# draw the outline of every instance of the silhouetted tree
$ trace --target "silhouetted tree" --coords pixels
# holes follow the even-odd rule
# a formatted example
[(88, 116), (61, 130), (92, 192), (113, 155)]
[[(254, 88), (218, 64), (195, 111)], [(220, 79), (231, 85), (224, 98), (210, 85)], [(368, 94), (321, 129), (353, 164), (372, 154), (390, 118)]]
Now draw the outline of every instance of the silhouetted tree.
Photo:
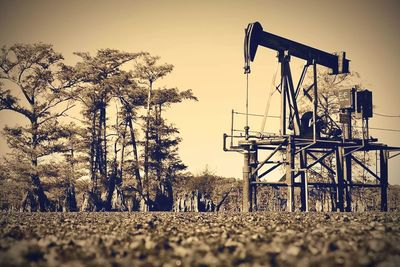
[(139, 80), (139, 82), (148, 86), (147, 109), (146, 121), (145, 128), (144, 153), (144, 181), (146, 194), (148, 200), (149, 198), (149, 140), (150, 116), (151, 103), (153, 86), (155, 81), (165, 76), (173, 70), (173, 65), (165, 63), (166, 64), (158, 65), (159, 57), (149, 55), (145, 55), (142, 61), (135, 64), (135, 75)]
[[(147, 89), (141, 87), (132, 79), (131, 83), (117, 88), (115, 96), (120, 102), (121, 107), (118, 115), (122, 118), (121, 123), (123, 128), (116, 126), (119, 138), (121, 139), (121, 152), (119, 174), (120, 172), (120, 177), (123, 177), (124, 166), (128, 163), (127, 169), (133, 172), (136, 180), (136, 184), (131, 184), (130, 189), (134, 190), (143, 199), (147, 197), (143, 193), (143, 184), (140, 171), (141, 164), (139, 158), (139, 141), (137, 135), (137, 130), (135, 126), (138, 122), (139, 117), (138, 116), (139, 109), (146, 105)], [(125, 161), (126, 148), (129, 144), (132, 150), (133, 160)]]
[(75, 83), (75, 79), (65, 79), (65, 73), (69, 72), (68, 67), (60, 63), (64, 57), (54, 51), (51, 45), (39, 43), (35, 44), (17, 44), (10, 47), (1, 48), (0, 63), (0, 110), (10, 110), (23, 116), (28, 122), (28, 126), (6, 127), (4, 133), (10, 148), (21, 153), (24, 158), (29, 160), (31, 167), (29, 171), (32, 185), (27, 195), (31, 207), (24, 207), (30, 210), (46, 211), (51, 209), (50, 203), (43, 189), (38, 169), (39, 159), (59, 151), (62, 147), (58, 140), (64, 134), (58, 130), (59, 126), (58, 119), (66, 113), (72, 106), (69, 88)]
[[(90, 175), (92, 182), (91, 192), (87, 194), (92, 197), (92, 201), (95, 205), (96, 210), (104, 209), (109, 210), (111, 197), (115, 186), (114, 175), (109, 176), (108, 167), (109, 159), (107, 153), (108, 153), (107, 118), (107, 108), (117, 89), (132, 83), (132, 78), (130, 73), (121, 69), (124, 64), (137, 58), (144, 53), (128, 53), (110, 49), (102, 49), (97, 52), (96, 56), (92, 56), (88, 53), (75, 53), (83, 60), (77, 63), (74, 69), (76, 75), (80, 81), (78, 93), (74, 96), (83, 104), (83, 114), (88, 126), (88, 135), (87, 139), (89, 143)], [(101, 194), (106, 193), (106, 197), (102, 199)]]

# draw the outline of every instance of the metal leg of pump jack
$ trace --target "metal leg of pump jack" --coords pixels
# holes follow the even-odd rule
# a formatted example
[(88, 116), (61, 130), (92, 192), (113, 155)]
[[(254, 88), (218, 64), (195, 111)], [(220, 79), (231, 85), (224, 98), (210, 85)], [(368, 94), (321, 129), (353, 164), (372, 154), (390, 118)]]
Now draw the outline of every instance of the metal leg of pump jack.
[(257, 172), (258, 171), (254, 172), (258, 164), (258, 151), (257, 147), (256, 147), (252, 149), (252, 153), (250, 155), (250, 169), (251, 173), (250, 177), (251, 181), (250, 187), (252, 194), (252, 205), (251, 210), (253, 211), (257, 211), (257, 184), (252, 184), (252, 182), (256, 182), (257, 180)]
[(250, 182), (251, 178), (250, 157), (250, 150), (248, 147), (243, 153), (244, 157), (243, 174), (243, 196), (242, 211), (245, 212), (250, 212), (252, 206), (251, 201), (252, 203), (251, 196), (251, 187)]
[(308, 204), (308, 190), (307, 171), (306, 173), (307, 165), (307, 154), (306, 150), (302, 150), (304, 151), (301, 151), (300, 159), (300, 163), (302, 171), (301, 176), (301, 211), (309, 211)]
[[(346, 204), (345, 211), (350, 212), (352, 211), (352, 168), (351, 153), (349, 153), (352, 148), (343, 148), (344, 152), (343, 157), (343, 177), (346, 184), (345, 187), (345, 193), (346, 191), (345, 198)], [(352, 127), (351, 114), (349, 110), (346, 110), (346, 111), (348, 118), (348, 123), (344, 124), (344, 140), (351, 139), (352, 139)]]
[(344, 165), (343, 161), (344, 157), (343, 158), (344, 152), (344, 148), (340, 147), (337, 147), (335, 152), (336, 154), (336, 171), (337, 191), (337, 209), (342, 212), (344, 211), (344, 176), (343, 178), (344, 173), (343, 169)]
[(287, 146), (287, 155), (286, 172), (287, 194), (287, 211), (292, 213), (295, 209), (294, 188), (294, 179), (295, 157), (295, 148), (294, 143), (292, 138), (289, 138), (289, 142)]
[[(346, 185), (345, 189), (346, 193), (346, 206), (345, 210), (348, 212), (351, 212), (352, 210), (352, 179), (351, 154), (347, 154), (349, 155), (344, 156), (344, 180), (346, 181)], [(345, 149), (346, 154), (348, 153)]]
[(387, 199), (388, 183), (388, 151), (386, 150), (380, 150), (380, 176), (381, 182), (380, 180), (381, 194), (381, 211), (388, 211)]

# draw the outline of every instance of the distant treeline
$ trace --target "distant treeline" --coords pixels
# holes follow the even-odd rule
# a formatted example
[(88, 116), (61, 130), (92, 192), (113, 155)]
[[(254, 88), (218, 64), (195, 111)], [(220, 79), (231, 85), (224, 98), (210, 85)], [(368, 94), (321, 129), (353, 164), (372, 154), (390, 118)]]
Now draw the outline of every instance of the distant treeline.
[[(94, 55), (84, 52), (73, 53), (80, 59), (74, 66), (66, 65), (62, 55), (54, 51), (51, 45), (40, 43), (34, 44), (17, 44), (10, 47), (2, 47), (0, 55), (0, 112), (7, 111), (17, 113), (22, 118), (16, 126), (6, 126), (1, 133), (12, 151), (0, 162), (1, 196), (3, 205), (27, 211), (51, 211), (58, 210), (75, 211), (79, 209), (90, 211), (112, 210), (117, 198), (122, 197), (122, 190), (131, 194), (142, 210), (162, 210), (171, 208), (168, 203), (172, 202), (172, 184), (177, 174), (186, 169), (178, 154), (178, 147), (181, 140), (178, 129), (165, 119), (164, 112), (175, 104), (187, 100), (198, 101), (190, 89), (181, 91), (176, 88), (156, 87), (157, 81), (172, 72), (173, 64), (159, 64), (159, 58), (144, 52), (129, 53), (111, 49), (101, 49)], [(85, 196), (79, 208), (76, 195), (78, 189)]]

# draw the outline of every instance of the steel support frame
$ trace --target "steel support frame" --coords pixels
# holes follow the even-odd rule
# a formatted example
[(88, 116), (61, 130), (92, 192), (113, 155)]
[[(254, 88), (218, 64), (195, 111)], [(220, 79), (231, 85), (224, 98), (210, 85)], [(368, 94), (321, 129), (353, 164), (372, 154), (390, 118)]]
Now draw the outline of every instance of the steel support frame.
[[(381, 211), (387, 211), (388, 165), (389, 154), (386, 146), (378, 144), (364, 146), (365, 139), (363, 137), (363, 145), (354, 150), (348, 143), (358, 143), (351, 135), (351, 124), (344, 125), (344, 136), (343, 140), (332, 139), (328, 140), (319, 140), (316, 126), (318, 103), (317, 64), (330, 68), (333, 74), (348, 73), (349, 60), (346, 59), (344, 53), (340, 56), (331, 54), (263, 31), (261, 25), (257, 22), (250, 25), (246, 30), (245, 45), (245, 73), (250, 73), (249, 61), (253, 61), (258, 45), (278, 51), (278, 58), (281, 65), (281, 82), (279, 86), (281, 95), (280, 128), (280, 142), (275, 135), (273, 141), (265, 142), (264, 137), (249, 136), (249, 129), (246, 125), (246, 141), (234, 147), (231, 138), (231, 149), (226, 149), (226, 135), (224, 135), (224, 151), (239, 151), (244, 155), (243, 176), (243, 199), (242, 210), (248, 212), (257, 209), (257, 186), (287, 187), (287, 211), (295, 211), (294, 192), (295, 187), (301, 187), (301, 211), (308, 211), (308, 187), (330, 187), (335, 189), (336, 211), (352, 211), (352, 200), (351, 195), (352, 187), (374, 187), (379, 186), (381, 190)], [(309, 65), (313, 66), (314, 82), (306, 91), (308, 97), (313, 103), (313, 139), (301, 138), (299, 128), (300, 124), (299, 113), (296, 99)], [(380, 175), (376, 174), (352, 156), (352, 152), (359, 151), (370, 151), (373, 150), (379, 151), (380, 159)], [(324, 183), (308, 181), (307, 171), (318, 163), (334, 175), (334, 180), (330, 183)], [(379, 184), (355, 184), (352, 180), (352, 158), (354, 163), (360, 165), (376, 178)], [(290, 55), (307, 61), (295, 90), (290, 68)], [(285, 165), (285, 182), (273, 183), (259, 180), (281, 165)], [(258, 149), (268, 150), (273, 149), (272, 153), (262, 163), (258, 162)], [(335, 170), (323, 162), (324, 158), (333, 153), (335, 154)], [(270, 160), (278, 150), (286, 155), (285, 162), (275, 162)], [(260, 168), (273, 162), (273, 166), (264, 171)], [(308, 155), (315, 160), (308, 164)], [(324, 153), (322, 157), (317, 157), (314, 153)], [(233, 110), (231, 136), (233, 136)], [(286, 134), (288, 129), (294, 132), (290, 135)], [(313, 96), (307, 93), (313, 88)], [(300, 175), (300, 183), (294, 180)], [(296, 168), (296, 161), (300, 164), (300, 168)]]
[[(274, 150), (261, 162), (258, 161), (258, 151), (257, 140), (253, 140), (254, 145), (249, 145), (248, 153), (244, 153), (245, 165), (243, 169), (244, 179), (244, 186), (243, 211), (253, 211), (257, 210), (257, 186), (287, 187), (287, 211), (292, 212), (297, 210), (304, 211), (309, 211), (308, 191), (310, 187), (317, 188), (333, 188), (334, 192), (335, 203), (334, 210), (342, 212), (348, 212), (352, 211), (351, 200), (351, 189), (355, 187), (360, 188), (380, 188), (381, 194), (381, 211), (387, 211), (388, 167), (389, 152), (385, 146), (376, 147), (380, 154), (379, 165), (380, 175), (376, 174), (360, 161), (350, 154), (345, 155), (348, 148), (338, 143), (332, 143), (329, 149), (325, 147), (317, 152), (317, 148), (320, 144), (317, 142), (312, 148), (304, 149), (299, 153), (295, 153), (303, 147), (298, 145), (299, 140), (296, 140), (296, 136), (289, 136), (284, 143), (275, 145)], [(332, 175), (333, 169), (324, 162), (325, 157), (333, 154), (335, 158), (334, 175), (334, 180), (331, 182), (317, 182), (309, 181), (306, 173), (317, 164), (328, 170)], [(376, 178), (377, 183), (353, 183), (352, 179), (348, 176), (353, 174), (346, 169), (346, 161), (354, 159), (354, 165), (360, 166), (367, 169), (375, 179)], [(264, 176), (283, 164), (285, 171), (285, 182), (270, 182), (261, 180)], [(281, 151), (286, 157), (284, 163), (280, 162), (274, 163), (264, 171), (262, 167), (267, 165), (272, 157), (277, 151)], [(300, 205), (296, 205), (294, 191), (295, 188), (300, 188)], [(300, 181), (296, 183), (295, 179), (300, 175)], [(369, 151), (372, 149), (366, 146), (365, 151)], [(314, 161), (309, 161), (310, 156)]]
[[(295, 196), (294, 192), (295, 187), (300, 187), (300, 211), (308, 211), (308, 187), (329, 187), (334, 189), (335, 204), (334, 208), (338, 211), (352, 211), (352, 189), (354, 185), (352, 179), (352, 158), (357, 165), (361, 163), (354, 159), (351, 152), (360, 151), (366, 151), (378, 149), (379, 147), (360, 146), (356, 151), (351, 147), (358, 143), (352, 137), (352, 124), (343, 125), (344, 131), (344, 140), (323, 140), (318, 137), (316, 124), (318, 104), (317, 61), (309, 62), (305, 65), (296, 87), (294, 88), (290, 67), (290, 55), (288, 51), (279, 51), (278, 56), (281, 67), (281, 92), (280, 136), (274, 136), (275, 141), (265, 142), (263, 137), (252, 136), (246, 136), (247, 143), (238, 146), (244, 155), (243, 178), (243, 212), (257, 210), (257, 185), (287, 186), (287, 211), (291, 212), (296, 210)], [(312, 97), (309, 95), (313, 105), (313, 139), (300, 137), (300, 121), (296, 98), (309, 65), (313, 65), (313, 83), (307, 91), (313, 90)], [(381, 173), (381, 178), (376, 180), (380, 181), (381, 192), (381, 210), (387, 210), (387, 163), (388, 155), (383, 148), (380, 153), (381, 157), (380, 165)], [(319, 164), (326, 169), (336, 178), (330, 183), (317, 183), (308, 181), (307, 171), (317, 164)], [(285, 168), (285, 183), (263, 183), (259, 180), (283, 164)], [(333, 153), (335, 154), (336, 165), (335, 170), (324, 163), (324, 159)], [(258, 149), (273, 150), (263, 161), (258, 162)], [(270, 160), (278, 151), (286, 155), (286, 162), (275, 162)], [(262, 167), (271, 163), (275, 164), (266, 170), (262, 171)], [(300, 184), (294, 181), (300, 175)], [(293, 130), (293, 134), (287, 134), (288, 129)], [(300, 170), (296, 170), (296, 162), (300, 166)], [(315, 153), (324, 153), (319, 158)], [(308, 157), (313, 158), (312, 162), (308, 163)], [(373, 172), (368, 167), (367, 172)], [(358, 183), (356, 187), (363, 187)], [(365, 187), (372, 187), (367, 184)], [(318, 147), (323, 149), (318, 151)], [(372, 176), (377, 178), (376, 174)], [(364, 164), (360, 165), (365, 168)]]

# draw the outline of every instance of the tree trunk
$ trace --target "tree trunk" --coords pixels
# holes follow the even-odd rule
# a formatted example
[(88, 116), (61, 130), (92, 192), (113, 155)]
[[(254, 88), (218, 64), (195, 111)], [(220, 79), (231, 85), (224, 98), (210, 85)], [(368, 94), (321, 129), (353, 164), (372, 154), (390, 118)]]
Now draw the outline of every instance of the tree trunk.
[(138, 185), (137, 184), (138, 190), (142, 191), (143, 189), (140, 173), (139, 167), (139, 163), (137, 145), (136, 138), (133, 126), (132, 117), (128, 115), (127, 120), (129, 126), (132, 148), (134, 156), (135, 166), (135, 170), (134, 168), (135, 175)]
[(112, 203), (114, 196), (114, 192), (115, 194), (117, 180), (118, 172), (117, 154), (118, 152), (117, 147), (118, 143), (118, 139), (117, 139), (114, 144), (114, 158), (112, 168), (113, 168), (111, 174), (108, 179), (107, 184), (107, 189), (106, 187), (107, 193), (107, 197), (105, 202), (104, 207), (106, 211), (111, 211), (112, 209)]
[(102, 124), (103, 136), (103, 172), (105, 176), (106, 179), (107, 175), (107, 137), (106, 112), (106, 105), (104, 101), (102, 102), (101, 115), (102, 116), (100, 116)]
[(102, 103), (100, 108), (99, 111), (100, 111), (99, 118), (99, 124), (97, 136), (98, 140), (99, 140), (97, 145), (99, 170), (101, 178), (102, 178), (104, 183), (105, 178), (107, 174), (107, 168), (106, 147), (106, 131), (104, 127), (105, 127), (105, 108), (103, 107), (104, 103)]
[[(123, 138), (125, 141), (126, 128), (128, 125), (130, 132), (130, 137), (132, 146), (132, 150), (134, 157), (135, 166), (134, 167), (134, 173), (136, 178), (137, 184), (137, 189), (141, 191), (143, 190), (140, 172), (140, 168), (138, 154), (137, 144), (136, 137), (133, 125), (133, 121), (132, 114), (133, 109), (130, 105), (128, 101), (126, 101), (124, 97), (120, 96), (119, 98), (125, 110), (124, 121), (125, 119), (125, 129), (124, 133)], [(122, 165), (123, 161), (121, 160), (121, 173), (122, 171)], [(124, 147), (123, 145), (122, 151), (124, 151)], [(123, 155), (122, 155), (121, 159), (122, 159)], [(122, 178), (122, 173), (121, 176)]]
[(160, 131), (161, 121), (161, 105), (157, 105), (159, 106), (155, 106), (156, 126), (156, 147), (158, 151), (158, 153), (156, 157), (156, 163), (157, 161), (156, 168), (156, 178), (158, 182), (161, 182), (162, 167), (161, 156), (161, 135)]
[(225, 194), (216, 206), (215, 205), (215, 210), (218, 211), (219, 211), (221, 207), (231, 192), (233, 188), (233, 186), (229, 191), (225, 193)]
[(65, 194), (65, 198), (62, 209), (63, 212), (74, 212), (78, 211), (77, 205), (75, 192), (75, 188), (73, 184), (67, 186)]
[(52, 211), (54, 207), (51, 204), (51, 203), (45, 194), (38, 175), (32, 174), (31, 177), (32, 185), (31, 189), (28, 190), (24, 199), (21, 206), (22, 207), (22, 211), (42, 211), (40, 212)]
[[(38, 158), (37, 154), (38, 138), (37, 134), (38, 132), (38, 125), (36, 117), (35, 119), (31, 120), (32, 138), (31, 143), (32, 147), (31, 162), (32, 170), (31, 175), (32, 188), (27, 194), (26, 198), (23, 202), (23, 209), (28, 209), (31, 211), (39, 211), (43, 212), (51, 210), (51, 205), (43, 189), (38, 173)], [(31, 207), (27, 207), (28, 204)]]
[(149, 169), (148, 163), (149, 159), (149, 136), (150, 116), (151, 99), (152, 85), (152, 81), (150, 80), (148, 96), (146, 124), (145, 135), (145, 139), (144, 158), (144, 180), (147, 200), (149, 199), (149, 183), (148, 179), (149, 179), (148, 175)]
[(92, 118), (91, 133), (90, 152), (90, 161), (91, 171), (92, 191), (94, 191), (97, 187), (97, 180), (96, 169), (97, 159), (96, 161), (97, 155), (96, 157), (97, 153), (96, 146), (97, 148), (96, 127), (96, 110), (94, 110), (93, 113)]
[(128, 211), (128, 209), (123, 192), (118, 186), (116, 186), (112, 195), (111, 202), (111, 211), (120, 211), (120, 212), (124, 211)]
[(123, 170), (124, 162), (125, 156), (124, 158), (125, 152), (126, 133), (127, 129), (127, 123), (125, 123), (124, 126), (124, 130), (122, 134), (122, 144), (121, 151), (120, 166), (118, 174), (122, 182), (122, 180), (124, 169)]
[(160, 183), (156, 195), (154, 202), (154, 207), (155, 211), (171, 211), (173, 208), (173, 204), (174, 204), (172, 187), (170, 184)]
[(92, 212), (93, 211), (101, 211), (102, 207), (102, 202), (98, 194), (94, 192), (89, 191), (89, 192), (84, 193), (83, 198), (83, 200), (80, 211)]
[(215, 211), (215, 206), (211, 198), (200, 193), (197, 190), (192, 192), (184, 194), (184, 195), (176, 197), (174, 204), (173, 211), (178, 212), (210, 212)]

